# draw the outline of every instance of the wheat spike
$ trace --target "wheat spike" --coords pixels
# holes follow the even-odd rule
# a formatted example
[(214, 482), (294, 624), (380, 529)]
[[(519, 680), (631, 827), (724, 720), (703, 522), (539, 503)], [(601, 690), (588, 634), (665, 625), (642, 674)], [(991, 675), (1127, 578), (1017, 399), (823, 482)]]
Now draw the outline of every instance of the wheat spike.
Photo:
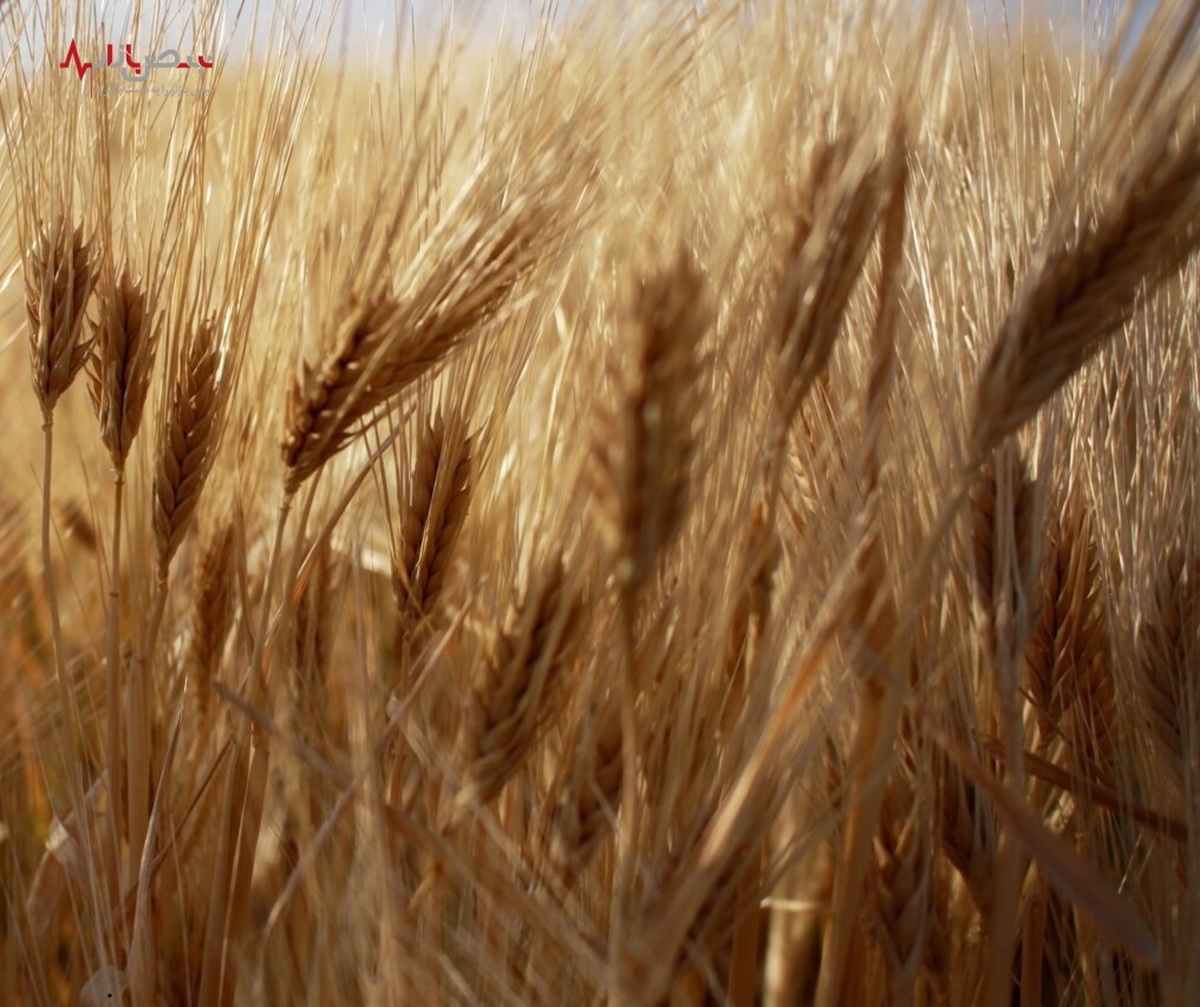
[(1057, 390), (1099, 350), (1104, 339), (1128, 321), (1142, 286), (1154, 287), (1177, 268), (1200, 240), (1200, 230), (1193, 225), (1200, 189), (1200, 141), (1188, 132), (1173, 141), (1169, 125), (1160, 125), (1163, 135), (1130, 169), (1117, 192), (1095, 221), (1082, 225), (1064, 242), (1053, 227), (1048, 229), (1031, 270), (1019, 290), (976, 384), (970, 429), (972, 450), (978, 458), (1025, 424)]
[(797, 212), (769, 324), (771, 337), (776, 347), (775, 379), (776, 401), (786, 428), (830, 359), (847, 305), (872, 242), (883, 198), (879, 163), (873, 159), (860, 166), (843, 143), (822, 144), (814, 154), (807, 189)]
[(1087, 513), (1080, 504), (1069, 505), (1066, 516), (1055, 519), (1049, 534), (1049, 551), (1044, 567), (1041, 609), (1026, 651), (1025, 667), (1044, 742), (1066, 732), (1078, 767), (1089, 775), (1107, 775), (1114, 738), (1115, 705), (1099, 561)]
[(235, 611), (235, 585), (237, 530), (234, 520), (228, 519), (220, 524), (201, 550), (196, 567), (194, 587), (191, 633), (189, 644), (189, 664), (197, 678), (199, 703), (204, 710), (210, 701), (209, 687), (216, 674)]
[(924, 956), (931, 915), (930, 896), (932, 865), (930, 829), (927, 810), (908, 780), (895, 773), (888, 784), (875, 843), (876, 866), (873, 876), (875, 888), (875, 908), (880, 920), (879, 937), (890, 972), (894, 1000), (899, 1000), (902, 994), (909, 996)]
[(550, 226), (551, 204), (511, 200), (494, 219), (483, 215), (467, 222), (461, 231), (446, 230), (445, 246), (428, 250), (429, 257), (439, 256), (428, 275), (412, 278), (404, 298), (380, 290), (371, 295), (355, 294), (340, 309), (331, 348), (317, 366), (304, 361), (288, 387), (285, 405), (285, 432), (281, 444), (288, 490), (293, 491), (367, 426), (374, 410), (406, 391), (445, 360), (455, 350), (478, 335), (484, 325), (498, 314), (536, 262), (536, 234)]
[(72, 230), (65, 217), (59, 215), (52, 224), (41, 226), (25, 261), (26, 305), (30, 328), (30, 353), (34, 388), (44, 413), (49, 413), (89, 359), (90, 343), (82, 339), (86, 308), (96, 281), (95, 259), (91, 245), (84, 238), (82, 225)]
[(1035, 484), (1027, 474), (1024, 460), (1013, 451), (1008, 451), (987, 462), (971, 490), (970, 501), (974, 585), (979, 623), (988, 656), (994, 663), (1002, 646), (1005, 650), (1004, 661), (1022, 648), (1034, 602), (1033, 588), (1036, 582), (1036, 547)]
[(678, 532), (684, 517), (698, 403), (699, 343), (711, 321), (704, 277), (687, 252), (682, 252), (673, 267), (644, 279), (637, 290), (631, 312), (633, 343), (629, 357), (613, 362), (618, 398), (614, 408), (603, 410), (596, 453), (600, 474), (601, 511), (621, 582), (634, 593), (653, 573), (659, 557)]
[(934, 757), (939, 810), (938, 837), (941, 851), (962, 877), (978, 911), (986, 918), (993, 896), (992, 877), (997, 845), (997, 828), (993, 812), (982, 791), (949, 759), (939, 754)]
[(452, 409), (441, 413), (422, 428), (418, 437), (408, 495), (402, 502), (392, 561), (392, 582), (393, 596), (405, 627), (410, 632), (433, 612), (446, 584), (455, 545), (466, 519), (471, 498), (473, 438), (467, 434), (466, 418), (461, 412)]
[(552, 699), (559, 675), (569, 660), (581, 619), (581, 605), (566, 582), (562, 557), (556, 557), (538, 574), (521, 599), (517, 601), (491, 642), (481, 680), (472, 691), (460, 746), (465, 767), (464, 785), (455, 802), (463, 809), (492, 800), (520, 766), (553, 708)]
[(90, 392), (100, 425), (102, 439), (110, 454), (115, 468), (122, 469), (140, 426), (157, 345), (157, 333), (151, 317), (146, 291), (126, 268), (111, 286), (102, 287), (99, 298), (99, 318), (93, 343)]
[(586, 868), (608, 832), (620, 804), (623, 778), (622, 740), (619, 707), (615, 696), (607, 696), (600, 707), (592, 711), (590, 731), (580, 733), (559, 777), (552, 788), (554, 805), (549, 809), (546, 853), (552, 866), (567, 885), (574, 883)]
[(1200, 563), (1177, 547), (1162, 561), (1152, 588), (1148, 609), (1138, 629), (1139, 679), (1147, 724), (1165, 756), (1162, 766), (1181, 782), (1191, 742), (1185, 702), (1188, 677), (1200, 648)]
[(158, 461), (154, 477), (154, 524), (159, 573), (165, 573), (193, 518), (217, 451), (221, 419), (229, 388), (225, 354), (217, 338), (214, 323), (204, 321), (194, 330), (174, 374), (159, 433)]

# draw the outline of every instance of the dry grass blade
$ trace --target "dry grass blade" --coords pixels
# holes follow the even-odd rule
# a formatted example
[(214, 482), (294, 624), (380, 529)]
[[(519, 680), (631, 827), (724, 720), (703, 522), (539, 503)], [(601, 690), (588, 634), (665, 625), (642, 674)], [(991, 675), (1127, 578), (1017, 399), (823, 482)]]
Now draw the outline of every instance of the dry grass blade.
[(95, 263), (92, 248), (84, 239), (82, 224), (73, 230), (61, 214), (53, 224), (41, 227), (25, 262), (26, 305), (30, 328), (30, 349), (34, 388), (44, 413), (49, 413), (89, 359), (90, 343), (81, 339), (86, 308), (96, 280)]
[(1098, 929), (1117, 945), (1135, 956), (1149, 968), (1161, 968), (1163, 959), (1161, 947), (1142, 915), (1130, 900), (1122, 896), (1094, 866), (1081, 858), (1067, 841), (1048, 830), (1022, 799), (1002, 784), (963, 747), (940, 731), (933, 734), (936, 743), (967, 778), (991, 799), (1000, 815), (1041, 869), (1048, 880), (1073, 904), (1083, 911)]
[[(1187, 843), (1189, 834), (1188, 826), (1180, 820), (1131, 802), (1128, 798), (1091, 778), (1078, 776), (1030, 752), (1023, 754), (1030, 774), (1067, 792), (1082, 801), (1091, 802), (1115, 813), (1128, 815), (1136, 822), (1177, 842)], [(995, 739), (984, 739), (991, 753), (998, 759), (1004, 759), (1003, 745)]]

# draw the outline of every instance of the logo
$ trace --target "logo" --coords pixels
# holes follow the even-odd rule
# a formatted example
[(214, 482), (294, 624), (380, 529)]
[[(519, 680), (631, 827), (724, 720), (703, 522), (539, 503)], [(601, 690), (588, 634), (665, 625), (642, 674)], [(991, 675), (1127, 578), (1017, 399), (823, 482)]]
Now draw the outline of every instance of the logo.
[(59, 66), (63, 70), (74, 68), (81, 82), (93, 67), (98, 71), (120, 66), (121, 78), (134, 87), (93, 89), (93, 93), (139, 93), (202, 94), (210, 91), (198, 89), (193, 92), (181, 87), (169, 88), (165, 92), (156, 87), (149, 87), (151, 71), (195, 70), (200, 73), (213, 67), (212, 59), (202, 55), (190, 56), (182, 58), (177, 50), (168, 49), (156, 54), (147, 54), (140, 61), (134, 58), (132, 44), (125, 44), (121, 53), (111, 42), (106, 45), (104, 59), (86, 60), (81, 57), (76, 41), (73, 37)]

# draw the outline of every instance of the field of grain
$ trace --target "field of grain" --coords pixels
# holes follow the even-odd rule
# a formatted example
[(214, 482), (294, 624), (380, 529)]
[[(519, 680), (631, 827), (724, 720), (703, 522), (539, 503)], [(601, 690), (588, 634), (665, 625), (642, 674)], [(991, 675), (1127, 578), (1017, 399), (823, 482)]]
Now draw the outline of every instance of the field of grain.
[(1040, 30), (1036, 13), (972, 22), (959, 2), (655, 3), (531, 15), (522, 40), (404, 35), (384, 69), (368, 71), (321, 49), (331, 11), (285, 16), (254, 57), (177, 72), (195, 94), (106, 93), (117, 69), (59, 67), (70, 40), (85, 54), (135, 34), (161, 47), (221, 38), (207, 4), (148, 6), (142, 24), (100, 28), (87, 5), (0, 4), (0, 693), (0, 990), (6, 1003), (499, 1005), (1182, 1004), (1200, 1003), (1200, 369), (1200, 108), (1200, 0), (1164, 0), (1138, 38)]

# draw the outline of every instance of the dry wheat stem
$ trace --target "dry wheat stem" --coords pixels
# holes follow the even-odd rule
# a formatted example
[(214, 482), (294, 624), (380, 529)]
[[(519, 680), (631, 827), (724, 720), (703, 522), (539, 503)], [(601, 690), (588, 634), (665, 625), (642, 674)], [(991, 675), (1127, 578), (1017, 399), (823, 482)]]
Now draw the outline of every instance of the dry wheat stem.
[[(863, 504), (863, 540), (858, 557), (859, 585), (847, 616), (857, 641), (855, 662), (863, 679), (857, 716), (849, 813), (833, 898), (832, 917), (824, 937), (817, 1001), (832, 1005), (845, 997), (852, 941), (855, 935), (873, 839), (877, 832), (884, 794), (882, 782), (900, 720), (900, 697), (893, 685), (871, 667), (876, 662), (894, 671), (908, 663), (912, 639), (902, 627), (887, 579), (879, 523), (879, 491), (874, 435), (869, 429), (866, 436), (866, 497)], [(896, 121), (882, 168), (872, 165), (852, 192), (846, 213), (861, 232), (858, 247), (851, 246), (833, 257), (861, 269), (882, 201), (884, 245), (877, 316), (875, 365), (867, 389), (867, 423), (874, 424), (885, 409), (894, 344), (889, 322), (891, 292), (901, 260), (905, 195), (905, 134)], [(802, 396), (826, 363), (830, 348), (800, 371)], [(843, 277), (829, 295), (843, 299), (829, 325), (835, 332), (851, 288)]]
[[(207, 962), (220, 961), (220, 969), (207, 968), (203, 975), (198, 1000), (200, 1004), (215, 1007), (226, 1000), (233, 977), (233, 964), (226, 961), (237, 912), (246, 896), (254, 861), (253, 844), (257, 841), (262, 809), (261, 792), (269, 765), (267, 740), (256, 728), (252, 733), (250, 721), (242, 721), (236, 733), (236, 745), (222, 801), (220, 818), (223, 828), (220, 835), (204, 938), (204, 955)], [(264, 664), (267, 651), (269, 614), (282, 551), (285, 530), (294, 500), (294, 491), (285, 488), (279, 507), (274, 537), (269, 555), (252, 652), (247, 677), (246, 693), (253, 701), (265, 699)], [(305, 515), (311, 500), (311, 494), (305, 504)], [(243, 767), (243, 758), (249, 759), (249, 764)]]
[(170, 565), (192, 522), (215, 458), (230, 387), (229, 361), (217, 337), (216, 323), (211, 318), (196, 325), (186, 338), (175, 361), (158, 433), (157, 458), (153, 483), (153, 524), (155, 536), (155, 576), (152, 600), (133, 659), (128, 684), (129, 707), (127, 729), (128, 829), (131, 867), (139, 863), (150, 817), (149, 792), (153, 781), (151, 761), (151, 718), (156, 707), (155, 655), (168, 602)]
[(863, 887), (884, 796), (883, 780), (900, 722), (903, 696), (882, 670), (895, 671), (907, 665), (912, 644), (900, 626), (894, 599), (884, 574), (885, 566), (878, 533), (876, 500), (873, 496), (867, 503), (868, 524), (858, 560), (858, 585), (847, 616), (855, 639), (855, 664), (862, 681), (856, 718), (850, 802), (835, 888), (831, 922), (825, 934), (817, 995), (819, 1003), (834, 1005), (846, 995), (851, 947), (864, 894)]
[[(72, 231), (65, 216), (60, 214), (51, 225), (39, 225), (37, 239), (25, 257), (26, 301), (30, 338), (30, 353), (33, 387), (40, 403), (43, 423), (42, 554), (44, 588), (51, 619), (51, 637), (62, 712), (73, 751), (79, 751), (79, 713), (68, 686), (60, 610), (54, 581), (50, 537), (54, 406), (86, 362), (90, 346), (80, 342), (86, 307), (95, 279), (92, 249), (84, 239), (82, 225)], [(70, 773), (76, 798), (81, 798), (85, 789), (75, 773)]]
[[(114, 471), (114, 501), (106, 639), (108, 690), (108, 724), (107, 761), (110, 780), (121, 778), (119, 739), (121, 735), (121, 660), (119, 640), (120, 608), (121, 545), (126, 459), (139, 428), (149, 384), (155, 346), (155, 334), (150, 331), (145, 294), (127, 271), (101, 296), (100, 318), (92, 344), (90, 392), (100, 425), (102, 439), (109, 451)], [(113, 792), (113, 829), (121, 816), (120, 787)]]
[[(51, 618), (51, 642), (55, 678), (69, 753), (82, 751), (82, 720), (69, 679), (61, 616), (53, 568), (50, 528), (52, 508), (54, 406), (86, 362), (88, 346), (79, 342), (86, 304), (94, 279), (92, 254), (82, 235), (82, 227), (71, 232), (65, 218), (60, 215), (52, 227), (40, 229), (36, 243), (26, 257), (26, 305), (29, 325), (33, 386), (41, 407), (43, 436), (41, 547), (44, 593)], [(83, 809), (86, 790), (80, 765), (69, 762), (64, 767), (73, 810)], [(82, 844), (90, 879), (101, 878), (92, 844)], [(101, 899), (92, 883), (88, 888), (90, 916), (99, 922), (102, 914)], [(106, 934), (111, 930), (101, 921), (99, 933)], [(111, 947), (103, 953), (112, 960)]]
[(1064, 892), (1078, 910), (1082, 912), (1116, 944), (1132, 953), (1149, 968), (1161, 969), (1164, 955), (1158, 941), (1141, 914), (1129, 900), (1121, 895), (1092, 865), (1080, 858), (1066, 841), (1048, 830), (1030, 811), (1022, 795), (1014, 793), (1004, 784), (996, 780), (964, 747), (940, 730), (930, 727), (930, 737), (976, 785), (986, 792), (1024, 846), (1045, 872), (1047, 878)]

